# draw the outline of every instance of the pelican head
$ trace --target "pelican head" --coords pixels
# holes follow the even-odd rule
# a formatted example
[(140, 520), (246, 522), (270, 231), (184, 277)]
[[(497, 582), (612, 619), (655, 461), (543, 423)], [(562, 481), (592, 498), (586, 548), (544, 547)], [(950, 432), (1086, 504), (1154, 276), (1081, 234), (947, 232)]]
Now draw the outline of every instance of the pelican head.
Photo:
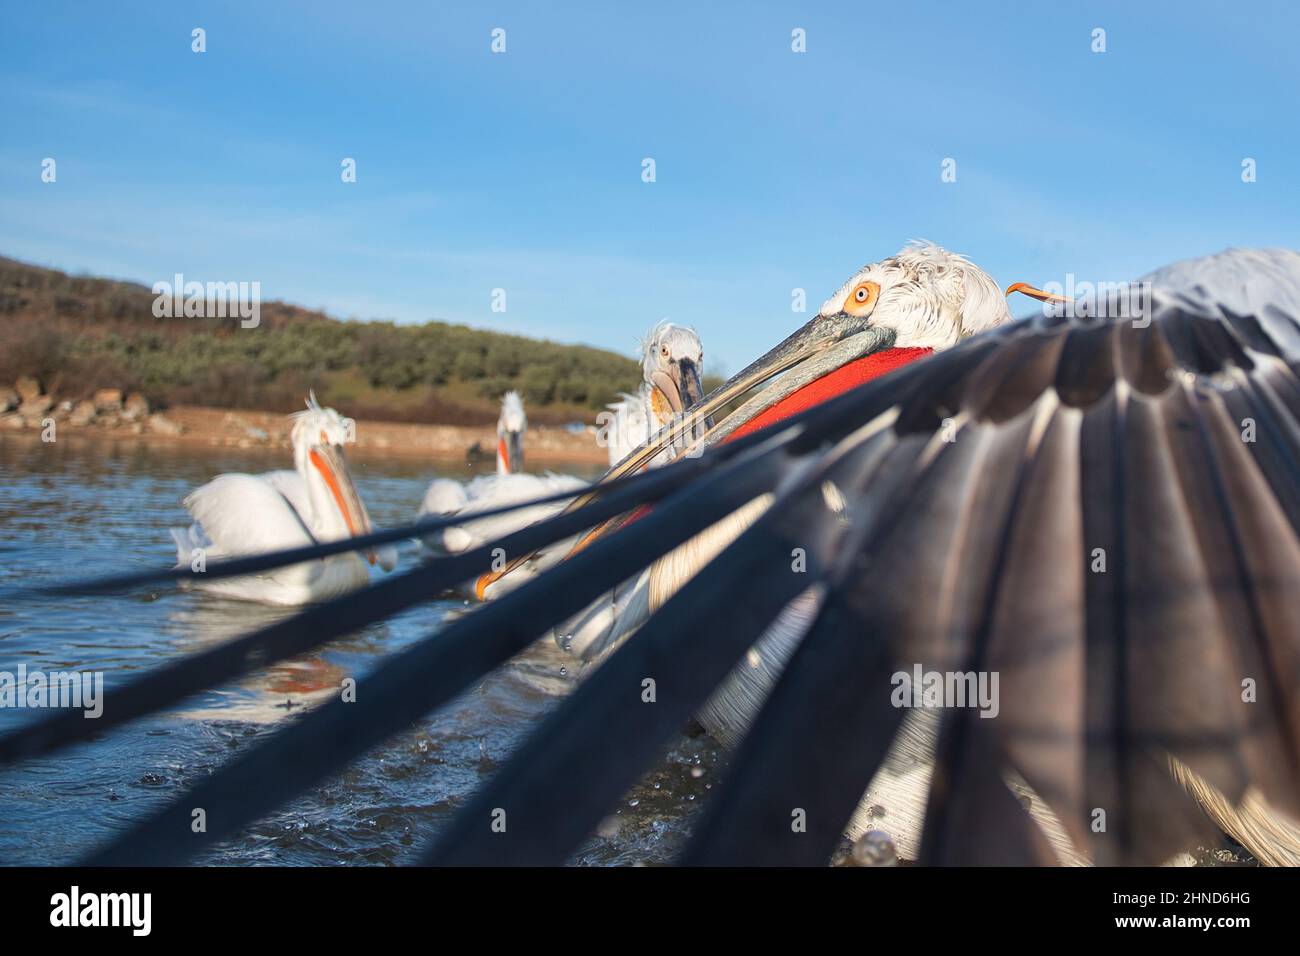
[(944, 349), (977, 332), (1011, 320), (1011, 315), (997, 282), (964, 257), (927, 243), (913, 243), (892, 257), (864, 266), (823, 303), (818, 318), (865, 319), (873, 326), (895, 331), (893, 347)]
[(643, 379), (650, 387), (650, 405), (660, 428), (702, 399), (703, 347), (696, 330), (664, 321), (654, 327), (643, 344)]
[(499, 474), (508, 474), (520, 472), (523, 466), (523, 434), (527, 427), (527, 422), (522, 399), (517, 391), (511, 390), (503, 396), (502, 407), (497, 426), (498, 441), (497, 468)]
[[(373, 526), (350, 473), (343, 447), (354, 435), (354, 423), (331, 408), (321, 408), (313, 393), (306, 400), (306, 410), (294, 414), (291, 435), (296, 469), (306, 482), (311, 508), (312, 534), (322, 540), (334, 540), (371, 533)], [(365, 553), (371, 564), (379, 563), (388, 571), (395, 563), (395, 552), (384, 548), (381, 554), (372, 549)]]
[[(1011, 314), (996, 281), (965, 258), (929, 243), (912, 243), (891, 257), (863, 266), (823, 303), (818, 314), (695, 406), (685, 424), (665, 429), (606, 476), (610, 478), (630, 473), (691, 430), (697, 435), (693, 447), (705, 447), (717, 443), (804, 388), (880, 351), (905, 348), (908, 360), (954, 345), (968, 336), (1011, 320)], [(714, 426), (711, 416), (738, 397), (752, 392), (752, 397)], [(698, 427), (699, 421), (707, 424), (701, 436)]]

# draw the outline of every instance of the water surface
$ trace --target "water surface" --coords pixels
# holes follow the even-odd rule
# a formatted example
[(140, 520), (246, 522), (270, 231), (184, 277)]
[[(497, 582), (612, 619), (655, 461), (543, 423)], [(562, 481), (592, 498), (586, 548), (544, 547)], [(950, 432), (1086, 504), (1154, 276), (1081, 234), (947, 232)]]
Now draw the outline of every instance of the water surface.
[[(465, 613), (464, 601), (440, 599), (330, 644), (321, 651), (190, 699), (173, 711), (111, 730), (97, 741), (0, 771), (0, 864), (72, 864), (99, 842), (179, 795), (229, 759), (338, 689), (343, 676), (362, 676), (386, 656), (437, 631), (451, 615)], [(571, 662), (544, 640), (440, 711), (433, 713), (329, 781), (200, 858), (211, 864), (391, 864), (410, 858), (572, 686)], [(24, 436), (0, 436), (0, 589), (174, 563), (175, 551), (166, 529), (189, 522), (180, 499), (219, 473), (289, 467), (283, 451), (178, 448), (72, 437), (48, 445)], [(103, 671), (106, 690), (122, 686), (146, 668), (276, 620), (290, 612), (167, 585), (121, 595), (12, 601), (0, 603), (0, 669)], [(577, 855), (577, 863), (662, 863), (679, 847), (683, 822), (712, 785), (717, 746), (707, 737), (681, 736)], [(354, 476), (375, 524), (382, 526), (411, 521), (428, 482), (436, 476), (469, 478), (469, 466), (390, 460), (353, 460)], [(31, 719), (38, 712), (0, 708), (0, 733)]]

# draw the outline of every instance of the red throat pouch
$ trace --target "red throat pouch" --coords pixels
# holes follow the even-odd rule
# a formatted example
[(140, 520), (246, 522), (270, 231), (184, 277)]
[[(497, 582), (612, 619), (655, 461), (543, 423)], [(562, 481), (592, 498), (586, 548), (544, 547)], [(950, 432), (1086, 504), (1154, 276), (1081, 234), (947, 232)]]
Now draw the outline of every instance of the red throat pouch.
[(793, 416), (905, 365), (931, 354), (932, 348), (893, 348), (870, 354), (849, 363), (802, 387), (740, 427), (723, 441), (731, 441)]

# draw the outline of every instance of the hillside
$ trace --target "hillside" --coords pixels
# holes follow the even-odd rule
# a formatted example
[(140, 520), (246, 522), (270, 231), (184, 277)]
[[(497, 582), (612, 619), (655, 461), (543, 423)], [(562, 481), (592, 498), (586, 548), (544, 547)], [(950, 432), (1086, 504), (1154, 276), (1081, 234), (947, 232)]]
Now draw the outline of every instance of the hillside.
[(154, 294), (146, 285), (68, 274), (0, 257), (0, 385), (34, 375), (49, 392), (73, 399), (87, 397), (101, 387), (143, 392), (155, 407), (178, 404), (285, 412), (298, 409), (309, 387), (326, 403), (346, 407), (351, 415), (378, 420), (473, 425), (495, 422), (500, 394), (514, 387), (526, 397), (530, 418), (537, 423), (588, 420), (620, 391), (634, 390), (641, 372), (632, 358), (584, 346), (564, 345), (434, 321), (416, 325), (336, 320), (318, 312), (279, 302), (262, 302), (258, 328), (242, 329), (237, 319), (158, 318), (153, 314)]

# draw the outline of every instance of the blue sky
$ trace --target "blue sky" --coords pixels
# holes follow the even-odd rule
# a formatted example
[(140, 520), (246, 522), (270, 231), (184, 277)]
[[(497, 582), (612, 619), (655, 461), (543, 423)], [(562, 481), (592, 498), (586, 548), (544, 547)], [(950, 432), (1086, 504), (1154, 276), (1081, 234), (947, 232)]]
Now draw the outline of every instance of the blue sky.
[[(523, 4), (167, 2), (63, 3), (7, 4), (0, 35), (0, 253), (72, 271), (135, 279), (260, 280), (263, 294), (353, 318), (440, 319), (629, 351), (644, 329), (664, 316), (699, 328), (712, 363), (732, 373), (807, 318), (791, 313), (791, 289), (805, 287), (811, 310), (859, 266), (921, 236), (967, 254), (1001, 281), (1122, 280), (1176, 259), (1238, 245), (1300, 245), (1300, 59), (1293, 54), (1300, 16), (1290, 3), (911, 3)], [(340, 182), (341, 158), (357, 159), (358, 182)], [(40, 182), (42, 158), (57, 159), (57, 183)], [(207, 30), (207, 53), (191, 53), (191, 28)], [(491, 289), (507, 289), (507, 313), (491, 312)], [(506, 29), (506, 54), (489, 51), (492, 28)], [(806, 29), (807, 53), (790, 52), (792, 28)], [(1257, 160), (1257, 182), (1241, 182), (1242, 158)], [(957, 160), (957, 182), (940, 182), (942, 160)], [(657, 182), (641, 182), (642, 158), (655, 158)], [(1107, 52), (1090, 51), (1093, 28), (1106, 29)]]

